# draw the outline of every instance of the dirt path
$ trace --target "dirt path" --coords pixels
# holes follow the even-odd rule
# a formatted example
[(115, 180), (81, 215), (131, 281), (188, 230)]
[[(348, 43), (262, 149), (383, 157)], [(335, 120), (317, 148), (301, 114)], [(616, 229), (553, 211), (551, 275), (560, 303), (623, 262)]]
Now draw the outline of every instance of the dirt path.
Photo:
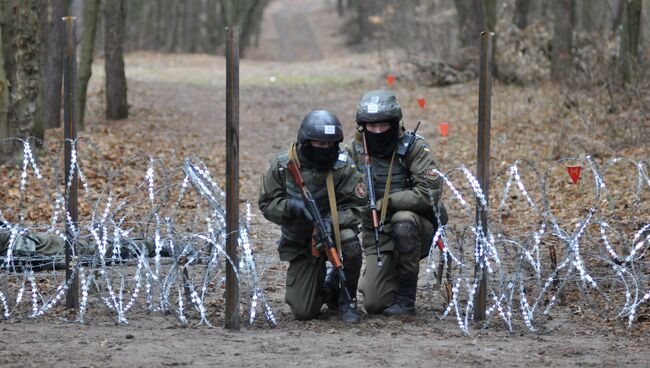
[[(13, 320), (0, 324), (0, 367), (59, 365), (87, 367), (214, 366), (293, 366), (468, 367), (546, 367), (550, 366), (631, 367), (648, 365), (647, 321), (628, 331), (621, 321), (606, 321), (593, 313), (575, 313), (569, 308), (560, 309), (544, 320), (539, 333), (529, 333), (519, 324), (511, 334), (497, 321), (484, 328), (474, 324), (470, 337), (461, 334), (454, 316), (439, 321), (442, 307), (440, 291), (432, 289), (425, 277), (420, 281), (416, 317), (400, 319), (367, 316), (359, 326), (343, 326), (333, 317), (298, 323), (283, 302), (285, 265), (278, 260), (274, 245), (280, 230), (261, 217), (255, 206), (260, 175), (266, 170), (268, 159), (289, 145), (304, 114), (316, 107), (326, 107), (341, 117), (348, 138), (354, 129), (354, 108), (363, 91), (383, 87), (382, 70), (374, 55), (345, 55), (349, 52), (339, 46), (345, 41), (332, 35), (333, 27), (322, 15), (334, 11), (332, 1), (314, 7), (311, 1), (288, 0), (275, 2), (267, 10), (272, 23), (264, 49), (253, 49), (240, 66), (241, 199), (254, 203), (253, 238), (257, 257), (263, 267), (263, 283), (280, 325), (271, 329), (261, 320), (237, 333), (221, 328), (179, 328), (174, 318), (140, 312), (128, 326), (116, 326), (101, 307), (89, 311), (85, 325), (62, 323), (54, 317), (43, 320)], [(217, 178), (224, 172), (224, 58), (199, 55), (166, 55), (136, 54), (127, 57), (131, 118), (125, 122), (102, 121), (101, 66), (97, 64), (91, 87), (89, 136), (110, 148), (128, 152), (144, 150), (153, 154), (169, 155), (172, 148), (179, 157), (193, 153), (204, 158)], [(420, 132), (432, 140), (442, 168), (449, 168), (472, 160), (475, 150), (465, 137), (473, 135), (475, 117), (473, 84), (436, 90), (403, 84), (396, 87), (408, 124), (419, 119), (425, 120)], [(529, 156), (547, 157), (546, 153), (530, 149), (540, 137), (500, 124), (497, 118), (493, 130), (496, 162)], [(517, 113), (534, 121), (534, 109), (519, 111), (517, 105), (540, 92), (533, 89), (496, 87), (494, 112), (499, 117)], [(454, 118), (450, 138), (440, 139), (435, 121)], [(302, 35), (298, 40), (278, 42), (278, 32)], [(415, 99), (426, 94), (429, 106), (425, 111), (418, 109)], [(210, 317), (219, 321), (217, 310)], [(291, 16), (281, 12), (291, 7)], [(283, 63), (285, 57), (298, 62)], [(498, 101), (509, 101), (505, 108)], [(520, 149), (512, 148), (516, 140)]]

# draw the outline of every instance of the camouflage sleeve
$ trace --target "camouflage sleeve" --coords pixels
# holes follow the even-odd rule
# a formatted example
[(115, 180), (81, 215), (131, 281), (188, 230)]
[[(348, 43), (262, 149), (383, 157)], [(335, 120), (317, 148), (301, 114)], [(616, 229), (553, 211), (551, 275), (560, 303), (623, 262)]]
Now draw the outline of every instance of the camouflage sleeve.
[(340, 181), (337, 184), (336, 190), (337, 206), (340, 227), (345, 228), (356, 229), (361, 222), (361, 215), (364, 207), (367, 203), (367, 190), (362, 176), (358, 171), (349, 158), (349, 164), (343, 170)]
[(437, 204), (441, 197), (442, 189), (442, 179), (434, 170), (438, 169), (429, 145), (423, 140), (418, 140), (411, 151), (408, 155), (409, 168), (413, 182), (412, 189), (391, 193), (390, 198), (389, 206), (393, 211), (406, 210), (422, 214), (429, 212), (433, 206)]
[(283, 225), (293, 219), (289, 214), (287, 208), (287, 195), (284, 181), (280, 172), (281, 168), (277, 157), (271, 164), (266, 174), (262, 179), (258, 201), (258, 205), (263, 215), (266, 219), (279, 225)]

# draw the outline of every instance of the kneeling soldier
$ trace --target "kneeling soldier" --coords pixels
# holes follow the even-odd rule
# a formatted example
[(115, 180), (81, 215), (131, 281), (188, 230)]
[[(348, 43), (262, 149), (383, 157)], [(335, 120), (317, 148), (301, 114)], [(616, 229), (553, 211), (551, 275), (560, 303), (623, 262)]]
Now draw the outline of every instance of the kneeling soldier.
[[(323, 304), (327, 303), (330, 308), (337, 309), (341, 322), (356, 323), (361, 320), (356, 307), (356, 294), (362, 259), (362, 253), (357, 234), (360, 223), (360, 212), (366, 201), (366, 190), (362, 178), (345, 152), (339, 152), (339, 143), (344, 139), (341, 125), (335, 114), (322, 110), (315, 110), (306, 115), (299, 129), (297, 142), (293, 143), (287, 152), (279, 154), (272, 162), (262, 182), (258, 203), (265, 218), (281, 226), (282, 235), (278, 247), (280, 259), (290, 263), (287, 271), (285, 300), (298, 320), (307, 320), (317, 317)], [(328, 272), (326, 277), (327, 245), (313, 241), (314, 237), (335, 239), (341, 255), (345, 279), (344, 286), (349, 293), (336, 291), (339, 281), (334, 272)], [(305, 187), (301, 188), (292, 169), (301, 174)], [(304, 188), (314, 198), (312, 203), (304, 198)], [(330, 234), (321, 234), (314, 228), (323, 229)], [(317, 224), (316, 217), (321, 218), (321, 224)], [(313, 212), (316, 208), (317, 216)]]

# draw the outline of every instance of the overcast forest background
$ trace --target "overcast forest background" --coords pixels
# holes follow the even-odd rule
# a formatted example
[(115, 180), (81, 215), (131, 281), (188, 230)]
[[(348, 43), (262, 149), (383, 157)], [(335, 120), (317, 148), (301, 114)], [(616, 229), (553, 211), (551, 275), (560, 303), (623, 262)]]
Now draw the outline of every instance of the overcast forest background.
[[(239, 156), (240, 215), (250, 206), (250, 236), (263, 292), (278, 321), (275, 329), (264, 323), (261, 310), (255, 323), (238, 333), (220, 328), (225, 317), (221, 275), (203, 279), (203, 264), (189, 264), (191, 282), (205, 286), (204, 312), (215, 328), (179, 328), (178, 314), (156, 313), (145, 296), (158, 290), (133, 287), (141, 269), (128, 261), (84, 270), (93, 281), (84, 323), (68, 323), (76, 317), (60, 300), (42, 316), (31, 318), (52, 299), (63, 281), (62, 269), (31, 273), (10, 267), (0, 268), (0, 301), (12, 314), (0, 323), (0, 366), (62, 365), (67, 366), (432, 366), (458, 367), (477, 366), (643, 366), (648, 362), (647, 336), (650, 325), (649, 260), (650, 183), (647, 179), (650, 151), (650, 0), (0, 0), (0, 220), (16, 231), (52, 231), (68, 225), (60, 212), (64, 192), (62, 83), (64, 36), (62, 16), (76, 16), (78, 164), (83, 173), (79, 194), (79, 219), (82, 236), (112, 221), (135, 235), (149, 236), (167, 220), (169, 236), (185, 241), (212, 230), (210, 206), (187, 182), (185, 157), (200, 158), (218, 186), (225, 188), (226, 26), (240, 26)], [(335, 317), (297, 322), (284, 302), (286, 263), (279, 260), (276, 248), (281, 229), (264, 219), (256, 205), (261, 176), (274, 156), (287, 150), (304, 116), (313, 109), (326, 108), (342, 121), (346, 142), (354, 136), (356, 104), (366, 90), (392, 89), (401, 105), (407, 130), (422, 122), (418, 131), (429, 142), (441, 172), (451, 175), (442, 195), (450, 215), (446, 244), (459, 260), (452, 265), (451, 276), (465, 279), (456, 294), (464, 304), (444, 317), (452, 278), (437, 284), (429, 267), (441, 258), (439, 251), (422, 261), (415, 316), (401, 319), (365, 315), (358, 326), (344, 326)], [(491, 231), (498, 237), (502, 265), (490, 275), (490, 290), (504, 298), (486, 323), (471, 323), (469, 287), (474, 273), (475, 192), (463, 171), (476, 172), (480, 32), (494, 31), (489, 210)], [(117, 323), (106, 285), (135, 300), (127, 316), (129, 324)], [(199, 320), (197, 307), (181, 297), (181, 287), (172, 289), (169, 310), (184, 308), (191, 326)], [(566, 166), (582, 165), (582, 176), (573, 183)], [(531, 303), (539, 291), (538, 307), (528, 315), (525, 295)], [(242, 291), (242, 321), (252, 294)], [(539, 292), (547, 277), (557, 277), (545, 292)], [(177, 270), (177, 263), (167, 260), (165, 272)], [(468, 201), (459, 202), (451, 182)], [(538, 248), (528, 254), (515, 244)], [(597, 288), (584, 281), (593, 275)], [(528, 190), (519, 189), (514, 173)], [(525, 323), (529, 316), (536, 329)]]

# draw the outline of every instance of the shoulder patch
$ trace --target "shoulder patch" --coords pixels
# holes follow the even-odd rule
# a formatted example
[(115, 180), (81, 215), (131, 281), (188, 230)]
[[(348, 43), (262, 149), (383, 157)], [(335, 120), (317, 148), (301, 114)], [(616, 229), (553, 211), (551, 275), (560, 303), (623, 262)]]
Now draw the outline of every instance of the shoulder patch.
[(354, 189), (355, 194), (357, 197), (362, 199), (367, 197), (367, 188), (365, 183), (361, 182), (356, 185)]

